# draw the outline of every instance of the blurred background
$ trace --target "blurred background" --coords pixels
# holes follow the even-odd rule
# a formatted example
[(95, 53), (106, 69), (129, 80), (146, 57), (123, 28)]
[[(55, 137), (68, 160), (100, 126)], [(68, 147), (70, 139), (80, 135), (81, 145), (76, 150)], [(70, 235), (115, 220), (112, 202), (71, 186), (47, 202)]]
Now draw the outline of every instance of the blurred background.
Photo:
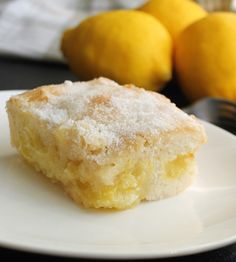
[[(68, 27), (76, 25), (85, 18), (103, 11), (114, 9), (135, 8), (146, 2), (145, 0), (131, 0), (129, 1), (123, 0), (40, 0), (0, 0), (0, 55), (13, 55), (25, 57), (32, 59), (40, 59), (52, 61), (58, 61), (63, 62), (64, 59), (60, 50), (60, 41), (62, 32)], [(201, 5), (209, 11), (222, 10), (236, 10), (236, 1), (228, 0), (197, 0)]]
[[(67, 79), (74, 81), (79, 80), (87, 80), (101, 75), (111, 78), (122, 84), (129, 83), (163, 93), (179, 106), (183, 107), (205, 97), (220, 97), (236, 101), (236, 78), (234, 73), (236, 69), (236, 15), (232, 18), (228, 16), (208, 18), (216, 11), (224, 11), (233, 14), (236, 9), (236, 1), (230, 0), (153, 0), (149, 1), (141, 0), (44, 0), (0, 0), (0, 89), (28, 89), (40, 85), (52, 83), (59, 83)], [(79, 25), (78, 31), (70, 32), (70, 37), (65, 36), (64, 32), (69, 28), (77, 26), (86, 19), (102, 12), (117, 9), (138, 10), (155, 17), (170, 37), (170, 42), (162, 37), (162, 29), (158, 29), (160, 33), (153, 31), (153, 40), (156, 36), (157, 47), (150, 52), (151, 42), (145, 40), (143, 46), (137, 46), (134, 39), (145, 38), (144, 31), (156, 27), (143, 18), (143, 25), (134, 17), (135, 22), (129, 23), (129, 16), (117, 25), (114, 21), (108, 21), (98, 28), (99, 17), (94, 24), (88, 22), (86, 40), (81, 41), (85, 34)], [(91, 62), (91, 53), (88, 57), (86, 51), (92, 48), (96, 58)], [(123, 65), (116, 59), (122, 53)], [(190, 33), (182, 33), (187, 27), (191, 27)], [(115, 27), (119, 28), (117, 35), (114, 35)], [(106, 50), (102, 49), (104, 45), (98, 42), (106, 43)], [(154, 59), (157, 59), (156, 65), (152, 64)], [(105, 68), (104, 64), (109, 64), (109, 68)], [(136, 76), (132, 77), (132, 72), (136, 72)], [(161, 56), (165, 56), (162, 60), (158, 60)], [(140, 61), (147, 63), (142, 66)], [(206, 22), (198, 23), (201, 19)], [(127, 65), (125, 69), (120, 69)], [(119, 68), (120, 73), (116, 73)], [(208, 39), (204, 36), (208, 35)]]

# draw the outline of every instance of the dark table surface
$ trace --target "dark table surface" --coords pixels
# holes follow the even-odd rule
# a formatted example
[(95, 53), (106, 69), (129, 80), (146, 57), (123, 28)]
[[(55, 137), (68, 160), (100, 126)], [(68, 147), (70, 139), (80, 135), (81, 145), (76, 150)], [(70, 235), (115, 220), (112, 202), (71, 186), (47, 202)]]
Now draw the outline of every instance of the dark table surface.
[[(60, 83), (66, 80), (70, 80), (74, 81), (79, 79), (70, 71), (66, 65), (54, 63), (47, 63), (43, 62), (26, 60), (18, 58), (0, 57), (0, 90), (29, 89), (45, 84)], [(216, 250), (189, 256), (165, 259), (156, 259), (156, 261), (165, 262), (193, 262), (197, 261), (204, 262), (236, 262), (236, 243)], [(26, 252), (13, 250), (2, 247), (0, 247), (0, 261), (9, 261), (10, 259), (23, 261), (58, 261), (63, 262), (76, 260), (71, 258), (66, 258), (37, 254)], [(188, 102), (181, 92), (175, 80), (173, 81), (164, 88), (163, 93), (167, 96), (179, 106), (184, 106), (188, 104)], [(87, 260), (79, 259), (81, 261), (85, 261)]]

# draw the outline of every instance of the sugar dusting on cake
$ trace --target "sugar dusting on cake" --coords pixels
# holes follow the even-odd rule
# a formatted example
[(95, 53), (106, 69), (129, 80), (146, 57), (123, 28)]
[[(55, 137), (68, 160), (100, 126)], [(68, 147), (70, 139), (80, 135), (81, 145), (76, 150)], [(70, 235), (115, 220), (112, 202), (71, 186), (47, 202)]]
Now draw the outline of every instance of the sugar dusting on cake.
[[(78, 139), (82, 136), (86, 143), (99, 147), (103, 147), (121, 144), (124, 137), (131, 140), (141, 134), (156, 135), (161, 132), (169, 131), (177, 128), (187, 121), (191, 125), (195, 126), (197, 122), (180, 110), (162, 95), (152, 92), (148, 92), (143, 89), (134, 87), (124, 87), (106, 78), (101, 78), (86, 82), (79, 82), (73, 83), (70, 81), (65, 81), (63, 87), (63, 91), (60, 95), (48, 94), (49, 98), (47, 103), (38, 101), (32, 108), (29, 103), (25, 103), (25, 110), (29, 110), (43, 120), (47, 121), (50, 127), (71, 128), (75, 128), (78, 135)], [(62, 85), (55, 85), (55, 89), (62, 87)]]

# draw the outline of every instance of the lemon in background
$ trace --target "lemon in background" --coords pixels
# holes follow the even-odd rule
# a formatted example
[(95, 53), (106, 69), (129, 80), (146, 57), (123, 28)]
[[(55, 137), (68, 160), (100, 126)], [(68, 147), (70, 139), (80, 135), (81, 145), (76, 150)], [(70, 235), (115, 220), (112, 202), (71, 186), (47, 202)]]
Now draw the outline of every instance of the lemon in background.
[(232, 13), (220, 12), (218, 13), (213, 13), (188, 27), (182, 32), (177, 40), (176, 46), (175, 61), (176, 69), (181, 86), (186, 96), (192, 100), (196, 100), (205, 96), (221, 97), (236, 100), (236, 15)]
[(67, 30), (64, 34), (61, 46), (63, 52), (72, 70), (78, 75), (81, 80), (87, 80), (101, 76), (107, 77), (116, 81), (121, 84), (126, 84), (131, 83), (144, 88), (154, 90), (159, 90), (165, 82), (171, 78), (172, 64), (172, 41), (170, 35), (162, 24), (152, 16), (143, 12), (131, 10), (120, 10), (107, 12), (96, 15), (85, 20), (75, 28)]
[(167, 29), (174, 40), (175, 40), (180, 32), (185, 28), (194, 22), (206, 16), (207, 12), (198, 4), (193, 1), (189, 0), (150, 0), (142, 6), (138, 8), (138, 10), (149, 13), (159, 20)]

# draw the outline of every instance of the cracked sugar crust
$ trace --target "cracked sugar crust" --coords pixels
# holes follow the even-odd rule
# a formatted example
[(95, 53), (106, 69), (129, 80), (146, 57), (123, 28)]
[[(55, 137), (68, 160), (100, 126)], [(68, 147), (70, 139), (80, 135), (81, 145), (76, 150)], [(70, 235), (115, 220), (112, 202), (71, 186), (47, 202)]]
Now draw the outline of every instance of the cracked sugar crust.
[(48, 128), (60, 128), (76, 130), (76, 136), (73, 137), (75, 143), (80, 143), (82, 138), (87, 146), (91, 145), (95, 149), (119, 148), (125, 141), (135, 141), (137, 136), (148, 137), (154, 137), (159, 135), (164, 132), (169, 132), (181, 128), (201, 130), (201, 126), (196, 120), (179, 109), (164, 96), (154, 92), (144, 90), (131, 85), (121, 86), (115, 82), (105, 78), (99, 78), (86, 82), (75, 82), (65, 81), (65, 83), (60, 85), (54, 85), (41, 87), (17, 96), (18, 101), (20, 104), (21, 110), (29, 112), (41, 120), (46, 121)]

